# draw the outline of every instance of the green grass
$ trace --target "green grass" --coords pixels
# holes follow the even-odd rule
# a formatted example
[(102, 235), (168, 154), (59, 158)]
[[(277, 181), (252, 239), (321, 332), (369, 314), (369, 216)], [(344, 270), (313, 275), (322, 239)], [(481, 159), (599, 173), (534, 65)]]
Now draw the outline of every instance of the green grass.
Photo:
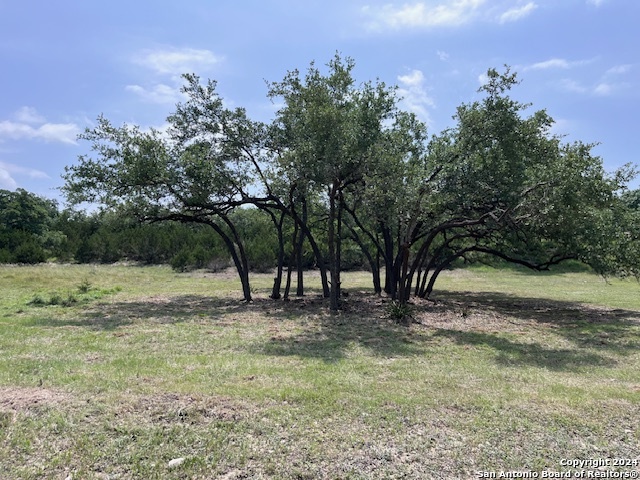
[[(255, 302), (242, 304), (239, 285), (233, 275), (201, 272), (178, 274), (162, 267), (46, 265), (33, 267), (0, 266), (0, 478), (38, 479), (175, 478), (363, 479), (368, 478), (476, 478), (477, 471), (526, 470), (562, 470), (561, 459), (640, 458), (640, 287), (633, 281), (609, 280), (581, 271), (535, 274), (515, 269), (472, 268), (444, 273), (435, 294), (438, 303), (416, 302), (410, 308), (415, 323), (405, 328), (389, 318), (388, 300), (369, 294), (367, 273), (347, 273), (343, 284), (350, 293), (340, 314), (331, 315), (312, 278), (310, 295), (284, 303), (267, 299), (272, 275), (256, 275), (253, 280)], [(168, 468), (170, 459), (185, 458), (179, 466)], [(77, 299), (73, 302), (51, 302), (56, 296)]]

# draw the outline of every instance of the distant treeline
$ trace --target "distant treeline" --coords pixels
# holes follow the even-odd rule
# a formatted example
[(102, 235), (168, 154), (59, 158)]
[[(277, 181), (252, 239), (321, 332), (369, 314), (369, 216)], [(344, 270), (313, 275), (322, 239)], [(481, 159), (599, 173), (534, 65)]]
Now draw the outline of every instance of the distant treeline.
[[(143, 223), (114, 212), (97, 211), (89, 214), (70, 210), (59, 210), (57, 202), (33, 194), (22, 189), (14, 191), (0, 190), (0, 263), (34, 264), (49, 261), (87, 263), (110, 263), (129, 261), (145, 264), (169, 264), (178, 271), (202, 268), (218, 270), (231, 266), (232, 262), (221, 238), (206, 225), (188, 224), (175, 222)], [(268, 216), (258, 209), (246, 208), (233, 211), (234, 222), (246, 244), (248, 258), (251, 269), (256, 272), (265, 272), (277, 267), (278, 240)], [(355, 244), (346, 248), (345, 263), (348, 269), (364, 268), (367, 262)], [(302, 262), (304, 268), (313, 268), (315, 259), (310, 249), (303, 249)], [(293, 224), (288, 227), (293, 233)], [(288, 265), (290, 259), (284, 258)]]

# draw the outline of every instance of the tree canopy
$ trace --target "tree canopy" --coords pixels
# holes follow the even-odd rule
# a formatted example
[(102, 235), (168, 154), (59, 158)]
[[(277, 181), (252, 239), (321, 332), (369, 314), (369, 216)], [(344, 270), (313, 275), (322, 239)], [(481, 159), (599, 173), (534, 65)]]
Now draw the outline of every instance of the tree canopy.
[(57, 203), (21, 189), (14, 191), (0, 190), (0, 262), (35, 263), (45, 261), (47, 257), (63, 239), (63, 235), (52, 227), (58, 214)]
[(355, 61), (336, 56), (328, 63), (326, 74), (312, 63), (304, 76), (294, 69), (280, 82), (269, 83), (268, 96), (282, 105), (270, 124), (252, 121), (243, 108), (226, 109), (213, 81), (202, 83), (196, 75), (184, 75), (186, 100), (169, 117), (169, 134), (127, 125), (116, 127), (103, 117), (80, 137), (90, 142), (95, 155), (85, 155), (66, 169), (64, 191), (70, 203), (89, 201), (130, 212), (142, 220), (191, 222), (210, 226), (223, 240), (241, 279), (245, 300), (251, 300), (247, 246), (233, 213), (249, 207), (265, 211), (280, 245), (272, 298), (279, 298), (286, 257), (289, 265), (286, 297), (293, 265), (298, 268), (298, 294), (302, 294), (302, 253), (307, 245), (323, 278), (323, 290), (333, 310), (340, 308), (342, 263), (345, 246), (358, 249), (369, 263), (374, 289), (405, 303), (412, 294), (428, 299), (440, 272), (461, 257), (470, 262), (492, 256), (540, 271), (568, 259), (578, 259), (602, 274), (638, 275), (638, 210), (633, 196), (625, 191), (636, 170), (629, 165), (607, 174), (599, 157), (592, 155), (593, 144), (565, 143), (550, 131), (554, 121), (544, 110), (536, 111), (508, 96), (518, 82), (515, 72), (490, 69), (479, 100), (457, 107), (454, 127), (429, 137), (425, 126), (416, 116), (401, 109), (397, 89), (378, 81), (357, 84), (353, 76)]

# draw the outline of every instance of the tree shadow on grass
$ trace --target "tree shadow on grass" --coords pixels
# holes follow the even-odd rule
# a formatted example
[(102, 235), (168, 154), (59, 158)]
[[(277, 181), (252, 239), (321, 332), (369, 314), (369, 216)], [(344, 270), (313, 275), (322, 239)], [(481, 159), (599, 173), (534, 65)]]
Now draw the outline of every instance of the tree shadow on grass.
[[(640, 312), (631, 310), (617, 309), (586, 305), (575, 302), (523, 297), (494, 292), (441, 292), (438, 297), (440, 301), (439, 307), (458, 312), (470, 318), (479, 318), (475, 323), (481, 325), (483, 319), (497, 318), (502, 319), (502, 323), (516, 329), (536, 328), (537, 333), (541, 331), (561, 337), (570, 342), (578, 348), (586, 348), (607, 351), (620, 355), (635, 353), (640, 347)], [(491, 344), (486, 339), (478, 343)], [(479, 337), (468, 336), (470, 341)]]
[[(424, 355), (430, 343), (410, 329), (392, 321), (385, 316), (380, 297), (364, 292), (360, 292), (347, 300), (343, 300), (342, 311), (338, 313), (330, 313), (328, 299), (296, 299), (284, 308), (282, 314), (286, 316), (295, 315), (306, 319), (306, 326), (292, 335), (275, 335), (254, 348), (257, 353), (282, 356), (295, 356), (320, 359), (328, 363), (333, 363), (349, 356), (356, 350), (362, 350), (369, 354), (387, 358)], [(312, 319), (309, 319), (308, 313), (311, 313)]]
[(226, 298), (219, 298), (194, 295), (182, 295), (167, 297), (150, 296), (144, 300), (102, 303), (93, 304), (77, 315), (66, 315), (57, 318), (49, 316), (37, 317), (25, 321), (22, 325), (31, 326), (62, 327), (84, 327), (103, 330), (114, 330), (119, 328), (143, 323), (150, 324), (173, 324), (187, 322), (203, 322), (222, 321), (226, 315), (246, 311), (248, 306), (243, 302)]
[(249, 304), (236, 299), (192, 295), (170, 296), (150, 296), (142, 300), (98, 303), (87, 306), (76, 315), (66, 314), (59, 318), (48, 316), (26, 320), (26, 325), (58, 327), (70, 326), (107, 330), (142, 324), (156, 324), (199, 323), (225, 327), (257, 322), (255, 329), (262, 328), (255, 340), (242, 347), (259, 354), (322, 359), (326, 362), (336, 362), (359, 351), (381, 357), (405, 357), (422, 355), (442, 345), (442, 339), (447, 338), (460, 345), (485, 346), (496, 351), (496, 361), (503, 365), (531, 365), (557, 370), (573, 370), (588, 366), (613, 366), (617, 363), (608, 354), (625, 355), (635, 353), (640, 346), (640, 312), (587, 306), (578, 303), (521, 297), (491, 292), (439, 292), (439, 304), (418, 301), (413, 306), (415, 319), (421, 324), (408, 328), (396, 324), (385, 316), (385, 299), (366, 292), (353, 292), (343, 302), (343, 310), (337, 314), (330, 313), (327, 300), (318, 295), (309, 295), (286, 302), (260, 298)]
[[(532, 366), (560, 371), (575, 371), (587, 367), (614, 367), (619, 362), (608, 353), (625, 354), (635, 352), (640, 345), (640, 312), (602, 309), (574, 303), (531, 298), (515, 297), (498, 293), (454, 293), (442, 295), (440, 304), (417, 302), (413, 305), (414, 317), (419, 324), (408, 329), (384, 318), (384, 299), (359, 292), (354, 299), (346, 302), (344, 311), (338, 315), (326, 313), (319, 318), (315, 329), (304, 329), (296, 335), (273, 337), (259, 348), (262, 353), (272, 355), (290, 355), (318, 358), (331, 362), (344, 358), (356, 347), (362, 348), (374, 355), (386, 357), (402, 357), (422, 355), (435, 348), (442, 348), (442, 339), (447, 338), (459, 345), (491, 348), (495, 353), (495, 361), (502, 366)], [(465, 312), (462, 320), (460, 312)]]
[(524, 343), (512, 341), (499, 335), (475, 332), (442, 329), (436, 332), (435, 336), (450, 338), (460, 345), (487, 346), (496, 351), (495, 362), (501, 365), (518, 367), (527, 365), (559, 371), (570, 371), (577, 370), (583, 367), (613, 367), (619, 363), (615, 360), (581, 348), (547, 348), (538, 343)]

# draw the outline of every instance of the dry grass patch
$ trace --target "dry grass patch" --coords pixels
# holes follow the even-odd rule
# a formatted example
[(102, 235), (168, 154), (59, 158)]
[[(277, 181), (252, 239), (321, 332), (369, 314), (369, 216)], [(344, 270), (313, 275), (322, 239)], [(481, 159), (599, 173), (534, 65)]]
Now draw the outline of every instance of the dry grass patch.
[(60, 391), (47, 388), (27, 387), (0, 387), (0, 411), (17, 412), (23, 413), (41, 407), (52, 407), (71, 402), (72, 397), (68, 394)]

